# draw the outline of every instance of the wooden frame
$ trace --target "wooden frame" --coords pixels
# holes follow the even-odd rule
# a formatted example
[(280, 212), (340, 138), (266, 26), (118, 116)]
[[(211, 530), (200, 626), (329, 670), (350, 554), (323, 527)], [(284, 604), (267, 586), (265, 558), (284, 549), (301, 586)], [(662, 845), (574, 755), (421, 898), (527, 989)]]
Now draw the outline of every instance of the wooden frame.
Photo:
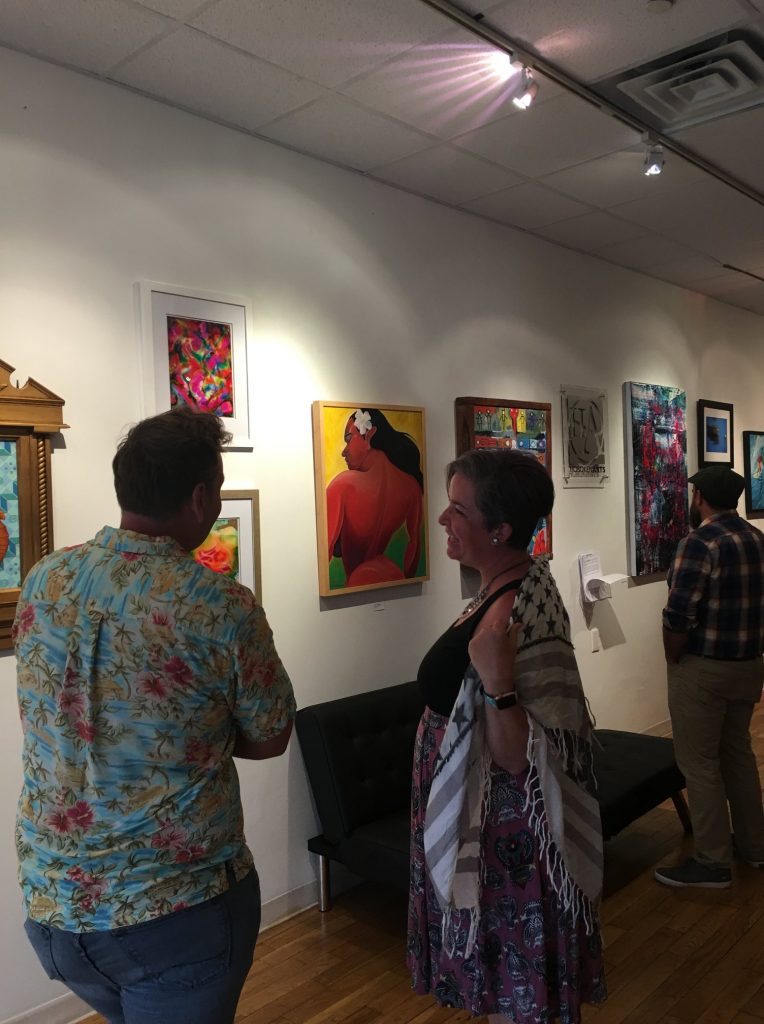
[(714, 465), (734, 466), (734, 418), (733, 405), (700, 398), (697, 402), (697, 425), (698, 467), (703, 468)]
[(743, 431), (743, 438), (745, 491), (745, 497), (746, 515), (751, 518), (759, 518), (764, 517), (764, 430), (760, 431)]
[[(178, 401), (185, 401), (197, 408), (218, 413), (232, 435), (231, 448), (251, 449), (247, 365), (247, 302), (239, 297), (199, 291), (150, 281), (139, 283), (141, 327), (141, 372), (143, 384), (143, 413), (148, 416), (168, 410)], [(221, 363), (215, 354), (217, 344), (225, 354)], [(183, 366), (182, 358), (192, 358), (196, 366)]]
[(50, 467), (51, 451), (50, 435), (66, 427), (62, 418), (64, 401), (42, 385), (30, 378), (22, 388), (14, 387), (9, 380), (15, 368), (0, 360), (0, 449), (4, 465), (0, 475), (0, 549), (2, 553), (0, 560), (0, 635), (0, 650), (12, 647), (11, 632), (22, 583), (30, 568), (53, 549), (53, 534)]
[[(229, 576), (253, 591), (258, 600), (262, 603), (262, 589), (260, 543), (259, 490), (228, 490), (221, 493), (222, 502), (221, 513), (207, 539), (192, 552), (196, 560), (218, 572)], [(236, 527), (231, 524), (231, 520), (236, 520)]]
[[(456, 456), (473, 449), (511, 448), (538, 459), (552, 476), (551, 403), (479, 397), (457, 397), (455, 403)], [(529, 546), (529, 554), (552, 556), (552, 515), (540, 521)]]
[(319, 594), (325, 597), (421, 582), (429, 578), (425, 414), (422, 407), (315, 401), (312, 405), (319, 585)]
[(575, 386), (561, 387), (563, 487), (568, 488), (603, 488), (609, 477), (608, 422), (607, 391)]

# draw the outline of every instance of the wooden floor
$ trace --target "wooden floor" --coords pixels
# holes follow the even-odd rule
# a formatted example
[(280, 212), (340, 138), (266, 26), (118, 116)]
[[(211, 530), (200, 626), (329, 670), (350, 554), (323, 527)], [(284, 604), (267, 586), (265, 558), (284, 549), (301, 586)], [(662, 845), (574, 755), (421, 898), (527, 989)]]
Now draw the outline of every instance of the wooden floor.
[[(609, 999), (602, 1007), (585, 1007), (583, 1020), (589, 1024), (762, 1024), (764, 1020), (764, 872), (736, 864), (734, 885), (728, 890), (671, 890), (654, 882), (651, 869), (692, 852), (670, 802), (643, 817), (606, 845), (606, 886), (603, 913)], [(321, 915), (315, 907), (261, 933), (254, 962), (239, 1004), (236, 1024), (453, 1024), (470, 1019), (465, 1011), (441, 1009), (431, 998), (413, 995), (404, 963), (406, 904), (402, 895), (363, 884), (338, 898), (331, 912)], [(762, 778), (764, 774), (764, 706), (758, 706), (753, 725), (754, 742)], [(104, 1019), (91, 1015), (86, 1024), (98, 1024)]]

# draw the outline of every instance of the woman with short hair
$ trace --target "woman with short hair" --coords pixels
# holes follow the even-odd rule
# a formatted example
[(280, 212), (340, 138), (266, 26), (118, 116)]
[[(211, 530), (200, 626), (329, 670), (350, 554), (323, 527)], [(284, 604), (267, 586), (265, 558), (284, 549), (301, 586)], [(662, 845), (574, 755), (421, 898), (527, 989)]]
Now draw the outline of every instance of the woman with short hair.
[(494, 1022), (528, 1024), (560, 1018), (563, 1024), (579, 1024), (581, 1003), (603, 1001), (606, 996), (598, 913), (602, 879), (602, 839), (592, 766), (592, 725), (570, 641), (569, 619), (545, 558), (531, 559), (527, 550), (537, 521), (551, 512), (555, 492), (547, 471), (535, 459), (519, 452), (501, 449), (469, 452), (452, 462), (447, 469), (449, 504), (438, 520), (446, 531), (449, 557), (480, 572), (481, 589), (424, 657), (417, 676), (427, 705), (416, 738), (412, 798), (412, 856), (407, 957), (415, 990)]

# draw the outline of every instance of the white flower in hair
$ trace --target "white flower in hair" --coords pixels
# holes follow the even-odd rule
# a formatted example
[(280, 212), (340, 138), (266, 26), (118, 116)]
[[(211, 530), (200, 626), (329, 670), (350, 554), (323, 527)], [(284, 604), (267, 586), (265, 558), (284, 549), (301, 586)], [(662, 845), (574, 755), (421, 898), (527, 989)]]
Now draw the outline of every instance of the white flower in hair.
[(354, 420), (356, 428), (361, 436), (364, 436), (372, 426), (372, 422), (370, 413), (359, 409), (354, 413)]

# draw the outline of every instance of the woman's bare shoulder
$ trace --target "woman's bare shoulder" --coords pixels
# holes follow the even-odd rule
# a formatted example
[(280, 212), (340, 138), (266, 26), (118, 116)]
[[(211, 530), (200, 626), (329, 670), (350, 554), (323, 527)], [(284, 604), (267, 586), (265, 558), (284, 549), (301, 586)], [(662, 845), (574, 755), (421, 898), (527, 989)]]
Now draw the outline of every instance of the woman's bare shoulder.
[(512, 590), (502, 595), (490, 606), (483, 617), (482, 622), (487, 625), (502, 624), (507, 624), (512, 614), (515, 598), (516, 591)]

